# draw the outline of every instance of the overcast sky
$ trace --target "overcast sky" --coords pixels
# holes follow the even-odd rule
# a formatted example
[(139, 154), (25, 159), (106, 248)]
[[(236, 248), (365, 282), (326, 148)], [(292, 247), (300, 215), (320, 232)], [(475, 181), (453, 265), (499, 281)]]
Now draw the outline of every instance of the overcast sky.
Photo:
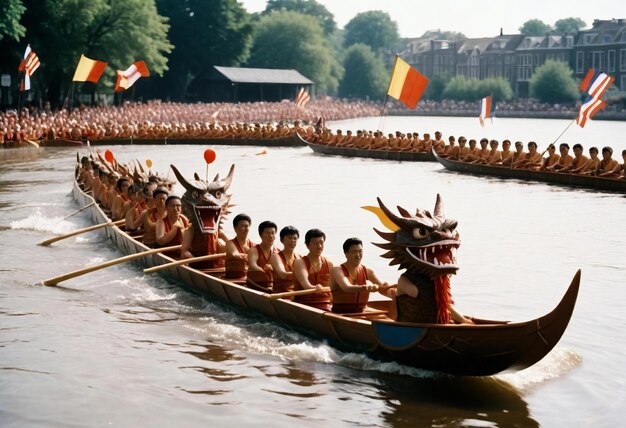
[[(434, 0), (427, 1), (413, 0), (316, 0), (323, 5), (334, 15), (337, 25), (341, 28), (358, 13), (371, 10), (384, 10), (398, 25), (399, 32), (402, 37), (418, 37), (428, 30), (458, 31), (471, 38), (496, 36), (502, 27), (505, 34), (515, 34), (524, 22), (531, 19), (539, 19), (552, 26), (559, 19), (573, 17), (581, 18), (590, 28), (594, 19), (626, 18), (626, 0), (596, 0), (592, 1), (572, 0)], [(265, 10), (266, 0), (239, 0), (250, 13)]]

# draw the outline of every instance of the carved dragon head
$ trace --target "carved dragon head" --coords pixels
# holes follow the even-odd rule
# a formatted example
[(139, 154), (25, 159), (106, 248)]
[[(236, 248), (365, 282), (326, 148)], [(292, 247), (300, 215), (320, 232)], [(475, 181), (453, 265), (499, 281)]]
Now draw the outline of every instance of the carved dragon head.
[(444, 275), (455, 274), (459, 268), (456, 263), (456, 250), (460, 245), (459, 235), (456, 231), (457, 221), (445, 218), (441, 201), (441, 197), (437, 195), (434, 213), (417, 209), (415, 215), (411, 215), (408, 211), (401, 207), (397, 207), (400, 217), (394, 214), (377, 198), (379, 207), (362, 207), (375, 213), (381, 221), (392, 233), (384, 232), (374, 229), (378, 235), (388, 242), (382, 243), (373, 244), (388, 251), (381, 256), (390, 259), (390, 265), (399, 265), (399, 269), (405, 269), (411, 272), (429, 277), (433, 279)]
[(229, 204), (231, 195), (225, 193), (231, 185), (235, 165), (233, 164), (230, 169), (228, 175), (224, 179), (220, 179), (219, 174), (210, 182), (205, 181), (200, 179), (198, 175), (194, 173), (194, 180), (186, 180), (177, 169), (174, 165), (170, 165), (179, 182), (183, 185), (186, 190), (181, 198), (183, 214), (190, 220), (194, 227), (195, 233), (210, 234), (217, 234), (225, 217), (229, 212)]

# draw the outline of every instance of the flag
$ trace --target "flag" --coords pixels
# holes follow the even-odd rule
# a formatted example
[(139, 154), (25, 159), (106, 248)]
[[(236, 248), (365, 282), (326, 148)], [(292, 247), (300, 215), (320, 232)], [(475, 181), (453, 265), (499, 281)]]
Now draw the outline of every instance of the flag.
[(606, 102), (598, 98), (592, 97), (588, 97), (586, 101), (582, 104), (577, 118), (576, 119), (577, 124), (583, 129), (585, 125), (588, 119), (589, 120), (600, 110), (606, 106)]
[(308, 91), (303, 87), (302, 86), (296, 98), (295, 103), (297, 107), (304, 107), (306, 103), (310, 100), (310, 95)]
[(18, 72), (24, 72), (24, 76), (21, 83), (20, 87), (20, 91), (30, 90), (30, 76), (39, 68), (40, 64), (39, 58), (31, 48), (28, 44), (23, 57), (18, 68)]
[(492, 103), (492, 97), (490, 96), (482, 98), (481, 103), (479, 119), (481, 126), (484, 126), (484, 120), (491, 117), (493, 120), (492, 116), (495, 110), (495, 103)]
[(409, 108), (414, 109), (422, 95), (428, 83), (428, 79), (404, 61), (398, 55), (395, 61), (387, 94), (405, 104)]
[(72, 80), (78, 82), (84, 82), (88, 81), (90, 82), (97, 83), (105, 69), (108, 63), (91, 59), (82, 54)]
[(125, 90), (129, 88), (141, 77), (148, 77), (150, 74), (146, 64), (144, 61), (137, 61), (124, 71), (117, 70), (117, 79), (115, 87), (115, 91), (117, 92)]
[(592, 68), (588, 70), (588, 71), (585, 77), (581, 83), (579, 87), (582, 92), (585, 92), (593, 98), (601, 98), (604, 94), (608, 88), (614, 81), (614, 77), (610, 76), (602, 72), (598, 73)]

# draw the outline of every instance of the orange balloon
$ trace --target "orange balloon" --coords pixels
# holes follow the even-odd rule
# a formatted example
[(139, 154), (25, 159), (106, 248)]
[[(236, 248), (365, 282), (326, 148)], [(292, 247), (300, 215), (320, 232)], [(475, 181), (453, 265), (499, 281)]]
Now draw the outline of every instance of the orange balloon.
[(109, 162), (112, 163), (113, 163), (114, 159), (113, 153), (108, 149), (107, 149), (104, 154), (105, 159)]
[(152, 161), (149, 159), (147, 159), (146, 162), (147, 167), (150, 168), (151, 168), (152, 164)]
[(204, 158), (207, 164), (210, 164), (215, 161), (216, 157), (216, 153), (212, 150), (211, 149), (207, 149), (204, 153)]

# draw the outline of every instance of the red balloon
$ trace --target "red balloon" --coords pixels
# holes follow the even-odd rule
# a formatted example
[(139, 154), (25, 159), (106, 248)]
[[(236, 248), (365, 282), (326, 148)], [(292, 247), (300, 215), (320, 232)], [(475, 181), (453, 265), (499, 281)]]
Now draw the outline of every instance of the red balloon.
[(109, 150), (107, 149), (104, 154), (105, 159), (106, 159), (108, 162), (113, 163), (114, 159), (113, 153)]
[(210, 149), (206, 149), (204, 153), (204, 158), (207, 164), (210, 164), (215, 161), (216, 157), (216, 152)]

